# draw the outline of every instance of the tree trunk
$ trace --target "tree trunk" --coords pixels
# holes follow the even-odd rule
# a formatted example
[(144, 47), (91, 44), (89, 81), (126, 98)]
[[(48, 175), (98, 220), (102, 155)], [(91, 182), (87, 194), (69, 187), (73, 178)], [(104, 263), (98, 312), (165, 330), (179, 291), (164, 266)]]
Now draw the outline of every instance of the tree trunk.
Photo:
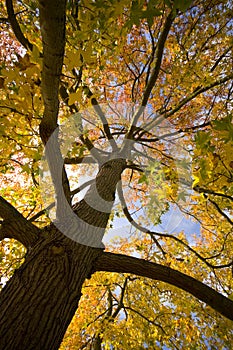
[[(28, 253), (22, 266), (17, 270), (1, 292), (0, 299), (0, 331), (1, 335), (0, 350), (54, 350), (58, 349), (67, 328), (78, 306), (82, 286), (86, 278), (89, 278), (94, 270), (94, 262), (103, 253), (102, 249), (79, 244), (59, 231), (55, 226), (51, 225), (43, 230), (40, 237)], [(75, 208), (75, 212), (87, 225), (80, 225), (81, 231), (77, 233), (82, 237), (86, 234), (97, 234), (99, 230), (103, 231), (107, 224), (114, 198), (117, 183), (124, 168), (125, 160), (112, 160), (102, 166), (96, 178), (96, 184), (90, 188), (85, 197)], [(94, 204), (97, 190), (98, 197), (110, 203), (108, 207), (109, 212), (98, 210), (98, 202)]]
[(80, 245), (63, 236), (51, 228), (48, 232), (49, 236), (44, 239), (40, 239), (27, 256), (23, 265), (18, 269), (2, 291), (0, 299), (1, 307), (1, 316), (0, 323), (1, 335), (0, 350), (33, 350), (38, 349), (49, 350), (58, 349), (67, 328), (78, 306), (78, 303), (81, 296), (81, 290), (84, 280), (90, 276), (92, 271), (93, 262), (101, 252), (101, 250)]

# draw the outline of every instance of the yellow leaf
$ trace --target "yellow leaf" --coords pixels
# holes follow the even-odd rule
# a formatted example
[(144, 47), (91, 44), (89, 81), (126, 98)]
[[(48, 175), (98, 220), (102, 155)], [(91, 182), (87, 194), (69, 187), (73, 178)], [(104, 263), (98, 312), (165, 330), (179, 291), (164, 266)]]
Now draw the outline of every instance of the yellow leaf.
[(68, 70), (72, 70), (75, 67), (80, 67), (82, 64), (80, 57), (80, 51), (76, 50), (78, 51), (72, 52), (74, 51), (68, 51), (66, 54), (65, 64), (67, 64), (67, 68)]
[(69, 100), (68, 104), (71, 105), (78, 101), (81, 101), (82, 95), (82, 91), (83, 90), (79, 89), (75, 92), (70, 94), (69, 96)]

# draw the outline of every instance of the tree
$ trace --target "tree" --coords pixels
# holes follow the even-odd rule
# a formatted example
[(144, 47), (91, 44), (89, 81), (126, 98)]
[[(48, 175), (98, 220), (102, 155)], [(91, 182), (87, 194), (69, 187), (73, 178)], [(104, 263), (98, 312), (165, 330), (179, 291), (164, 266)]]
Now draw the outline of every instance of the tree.
[[(2, 246), (14, 248), (16, 258), (24, 251), (11, 238), (21, 243), (27, 249), (21, 266), (14, 260), (9, 271), (12, 276), (1, 291), (1, 349), (58, 349), (78, 306), (83, 285), (92, 277), (93, 285), (102, 280), (101, 289), (89, 298), (99, 300), (100, 306), (94, 328), (90, 330), (92, 319), (81, 325), (75, 347), (100, 349), (102, 345), (125, 349), (127, 340), (114, 337), (124, 329), (130, 340), (127, 348), (134, 348), (137, 340), (140, 347), (161, 348), (161, 344), (192, 344), (206, 325), (213, 327), (214, 319), (219, 323), (218, 338), (214, 340), (207, 330), (200, 342), (230, 346), (233, 334), (228, 329), (233, 316), (232, 287), (232, 162), (230, 158), (232, 147), (232, 24), (228, 1), (157, 1), (56, 1), (22, 2), (6, 0), (5, 8), (1, 7), (5, 39), (5, 57), (1, 57), (1, 135), (3, 188), (0, 204)], [(199, 222), (201, 228), (196, 237), (187, 237), (184, 232), (158, 232), (152, 228), (173, 205)], [(102, 236), (117, 215), (124, 215), (139, 234), (120, 246), (120, 252), (114, 252), (115, 248), (104, 251)], [(44, 167), (44, 193), (50, 189), (51, 183), (46, 183), (49, 169), (55, 193), (55, 218), (49, 222), (39, 191), (39, 164), (44, 144), (47, 160)], [(71, 188), (72, 181), (77, 181), (77, 170), (81, 164), (94, 164), (99, 167), (95, 178), (75, 189)], [(85, 187), (90, 186), (83, 198), (74, 203), (73, 196)], [(146, 209), (139, 218), (133, 213), (142, 207)], [(170, 317), (173, 321), (171, 330), (165, 329)], [(199, 330), (191, 325), (200, 319), (201, 323)], [(180, 294), (175, 287), (180, 289), (186, 303), (179, 301)], [(134, 326), (142, 333), (136, 337), (133, 331)], [(119, 206), (113, 206), (117, 191)], [(67, 171), (69, 165), (73, 165), (73, 174)], [(71, 147), (64, 153), (63, 143)], [(147, 324), (152, 325), (152, 331), (147, 332)], [(7, 43), (11, 39), (13, 50)], [(197, 298), (196, 302), (186, 292)]]

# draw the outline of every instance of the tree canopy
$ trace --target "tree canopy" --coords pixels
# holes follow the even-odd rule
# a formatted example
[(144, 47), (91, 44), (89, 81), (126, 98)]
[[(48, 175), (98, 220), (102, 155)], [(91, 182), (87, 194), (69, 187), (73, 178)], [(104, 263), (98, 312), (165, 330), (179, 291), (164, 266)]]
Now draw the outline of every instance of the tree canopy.
[(1, 168), (0, 227), (1, 248), (0, 263), (2, 279), (0, 327), (3, 341), (0, 349), (161, 349), (230, 349), (233, 341), (232, 323), (233, 313), (232, 203), (233, 199), (233, 127), (232, 118), (233, 98), (232, 13), (229, 1), (139, 0), (83, 0), (17, 1), (7, 0), (0, 5), (1, 16), (0, 97)]

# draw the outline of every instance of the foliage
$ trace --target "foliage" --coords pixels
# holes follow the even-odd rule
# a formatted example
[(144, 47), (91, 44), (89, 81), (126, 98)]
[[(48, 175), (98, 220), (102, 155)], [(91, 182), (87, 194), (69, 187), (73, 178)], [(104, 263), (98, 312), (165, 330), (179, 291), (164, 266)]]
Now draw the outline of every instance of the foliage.
[[(122, 178), (122, 186), (111, 215), (109, 228), (126, 217), (131, 225), (126, 236), (106, 245), (108, 250), (138, 257), (179, 270), (203, 282), (228, 297), (233, 297), (232, 262), (233, 138), (232, 113), (232, 16), (228, 0), (202, 1), (81, 0), (77, 2), (69, 0), (67, 4), (66, 45), (60, 85), (59, 124), (67, 123), (72, 115), (80, 111), (88, 114), (94, 106), (101, 106), (109, 124), (107, 132), (97, 112), (83, 122), (84, 136), (101, 152), (110, 153), (111, 143), (108, 132), (112, 134), (117, 145), (121, 147), (128, 138), (134, 145)], [(208, 306), (173, 286), (134, 275), (103, 272), (97, 272), (85, 283), (78, 311), (68, 329), (60, 349), (94, 349), (94, 344), (101, 344), (95, 349), (120, 349), (160, 349), (164, 346), (171, 349), (230, 349), (233, 339), (230, 322)], [(23, 2), (16, 1), (14, 9), (23, 34), (33, 46), (31, 50), (19, 45), (9, 24), (5, 7), (1, 5), (3, 35), (0, 73), (1, 141), (1, 195), (37, 226), (43, 227), (48, 223), (40, 193), (39, 165), (43, 152), (39, 129), (44, 109), (41, 94), (42, 46), (37, 2), (27, 0)], [(79, 186), (83, 176), (93, 175), (93, 165), (84, 162), (90, 158), (90, 147), (68, 129), (66, 137), (73, 137), (72, 147), (64, 156), (73, 190)], [(179, 230), (179, 226), (168, 232), (159, 230), (162, 216), (175, 206), (178, 213), (200, 224), (200, 229), (192, 234)], [(9, 278), (25, 251), (14, 241), (4, 240), (2, 244), (1, 263)], [(137, 117), (137, 111), (141, 104), (147, 108)], [(164, 33), (167, 25), (169, 34)]]

